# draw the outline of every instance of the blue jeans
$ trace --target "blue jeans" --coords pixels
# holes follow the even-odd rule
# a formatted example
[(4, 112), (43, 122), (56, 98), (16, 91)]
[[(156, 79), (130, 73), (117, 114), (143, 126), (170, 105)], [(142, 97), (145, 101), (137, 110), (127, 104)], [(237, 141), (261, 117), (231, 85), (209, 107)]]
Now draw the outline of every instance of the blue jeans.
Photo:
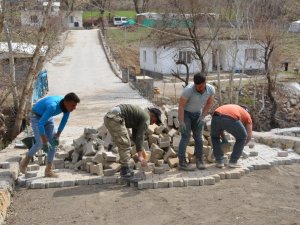
[(235, 137), (236, 141), (234, 145), (232, 153), (229, 161), (235, 163), (240, 157), (242, 153), (247, 137), (247, 133), (245, 128), (241, 121), (239, 120), (230, 119), (230, 118), (222, 116), (214, 116), (212, 117), (211, 126), (211, 136), (213, 148), (214, 157), (218, 163), (223, 163), (224, 161), (224, 154), (221, 148), (221, 144), (220, 135), (224, 130), (231, 134)]
[(203, 147), (202, 136), (202, 127), (199, 127), (197, 123), (198, 119), (199, 119), (200, 113), (193, 113), (186, 111), (184, 111), (184, 121), (186, 128), (186, 132), (182, 133), (181, 134), (181, 139), (179, 145), (178, 156), (180, 161), (181, 161), (185, 160), (186, 148), (189, 142), (191, 135), (191, 130), (193, 133), (193, 137), (195, 141), (195, 154), (196, 158), (202, 158)]
[[(35, 144), (31, 147), (28, 153), (28, 154), (29, 157), (33, 157), (36, 153), (37, 151), (41, 149), (43, 145), (38, 127), (38, 123), (40, 119), (40, 117), (34, 114), (30, 114), (30, 119), (31, 125), (34, 135), (35, 140)], [(55, 133), (55, 129), (54, 118), (52, 117), (51, 116), (45, 125), (45, 133), (50, 143), (53, 138)], [(51, 148), (48, 152), (48, 154), (47, 159), (48, 163), (52, 163), (55, 153), (55, 148)]]

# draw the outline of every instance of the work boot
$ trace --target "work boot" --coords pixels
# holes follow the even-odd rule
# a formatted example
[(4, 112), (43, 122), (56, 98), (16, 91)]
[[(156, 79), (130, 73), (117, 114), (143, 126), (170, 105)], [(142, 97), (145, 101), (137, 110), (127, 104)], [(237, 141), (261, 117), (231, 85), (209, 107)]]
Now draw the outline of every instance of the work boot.
[(19, 168), (20, 172), (24, 174), (26, 173), (28, 164), (29, 164), (31, 158), (26, 154), (26, 156), (21, 160)]
[(221, 168), (221, 169), (225, 167), (223, 166), (225, 166), (223, 162), (219, 161), (216, 162), (216, 166), (217, 168)]
[(241, 168), (242, 166), (237, 162), (229, 162), (228, 166), (231, 168)]
[(124, 178), (128, 178), (132, 177), (131, 169), (130, 168), (126, 166), (122, 166), (120, 170), (120, 176)]
[(58, 174), (54, 172), (53, 173), (52, 167), (52, 163), (47, 163), (45, 170), (45, 177), (57, 178), (58, 176)]
[(203, 170), (207, 168), (206, 167), (202, 159), (203, 158), (196, 158), (196, 166), (199, 170)]
[(189, 171), (194, 171), (195, 169), (196, 168), (192, 165), (186, 162), (186, 160), (182, 160), (184, 161), (179, 161), (179, 168), (180, 170)]

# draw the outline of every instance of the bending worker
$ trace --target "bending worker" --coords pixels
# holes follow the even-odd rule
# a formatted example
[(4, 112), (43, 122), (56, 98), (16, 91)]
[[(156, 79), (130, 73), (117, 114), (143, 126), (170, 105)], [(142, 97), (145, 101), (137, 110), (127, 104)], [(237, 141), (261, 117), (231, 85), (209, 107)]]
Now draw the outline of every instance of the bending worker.
[[(30, 149), (23, 160), (20, 163), (20, 171), (25, 174), (30, 160), (35, 154), (38, 150), (43, 149), (43, 151), (48, 153), (46, 169), (45, 170), (45, 177), (58, 177), (58, 175), (52, 171), (52, 163), (54, 158), (55, 152), (55, 148), (59, 143), (59, 138), (68, 120), (70, 113), (75, 110), (77, 105), (80, 101), (79, 97), (74, 93), (69, 93), (63, 97), (64, 96), (48, 96), (38, 101), (32, 108), (30, 115), (30, 119), (31, 125), (34, 135), (35, 143)], [(63, 116), (59, 126), (57, 132), (56, 131), (53, 117), (63, 112)]]
[(236, 140), (233, 149), (231, 156), (230, 155), (229, 167), (236, 168), (241, 166), (237, 162), (241, 155), (245, 145), (251, 140), (252, 134), (252, 120), (250, 115), (246, 109), (238, 105), (232, 104), (229, 104), (218, 107), (213, 114), (211, 125), (211, 134), (212, 144), (214, 156), (216, 160), (216, 166), (220, 168), (224, 167), (224, 154), (221, 148), (221, 142), (220, 138), (223, 138), (224, 134), (223, 132), (226, 131), (234, 136)]
[(158, 109), (153, 107), (146, 110), (149, 112), (145, 112), (141, 107), (135, 105), (127, 104), (122, 104), (117, 106), (112, 109), (105, 115), (104, 122), (105, 125), (112, 137), (113, 142), (117, 145), (120, 157), (121, 169), (119, 174), (123, 177), (130, 177), (132, 176), (130, 167), (129, 166), (130, 155), (131, 145), (130, 136), (128, 132), (127, 128), (132, 128), (132, 138), (136, 146), (136, 149), (139, 161), (144, 165), (147, 164), (145, 152), (143, 148), (144, 138), (145, 131), (146, 131), (149, 124), (155, 123), (158, 125), (162, 124), (161, 117), (161, 111)]

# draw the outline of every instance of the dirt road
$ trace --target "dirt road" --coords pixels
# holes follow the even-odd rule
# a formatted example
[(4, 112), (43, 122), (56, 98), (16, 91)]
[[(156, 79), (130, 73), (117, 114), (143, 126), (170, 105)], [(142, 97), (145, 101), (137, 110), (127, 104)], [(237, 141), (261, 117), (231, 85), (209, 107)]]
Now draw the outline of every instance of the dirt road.
[(135, 225), (148, 225), (152, 224), (159, 225), (195, 225), (199, 224), (224, 225), (242, 224), (253, 225), (293, 225), (300, 224), (300, 164), (276, 167), (269, 170), (256, 171), (238, 180), (224, 180), (213, 186), (159, 189), (140, 191), (128, 187), (107, 185), (83, 186), (68, 188), (36, 190), (18, 190), (14, 198), (13, 207), (8, 217), (7, 224), (15, 225), (20, 224), (47, 224), (51, 225), (88, 224), (118, 225), (122, 224)]

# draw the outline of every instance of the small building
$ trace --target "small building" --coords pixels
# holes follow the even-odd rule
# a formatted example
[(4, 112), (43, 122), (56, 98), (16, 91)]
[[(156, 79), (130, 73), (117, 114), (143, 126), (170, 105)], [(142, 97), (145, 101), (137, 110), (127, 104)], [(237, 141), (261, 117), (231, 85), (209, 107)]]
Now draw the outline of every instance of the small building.
[(291, 23), (288, 31), (291, 32), (296, 33), (300, 32), (300, 20), (296, 21), (295, 21)]
[(82, 20), (83, 11), (73, 11), (66, 17), (66, 21), (67, 27), (72, 28), (82, 28), (83, 26), (83, 18)]
[[(162, 78), (163, 76), (170, 75), (173, 73), (182, 74), (186, 74), (187, 70), (185, 66), (181, 64), (176, 64), (177, 61), (183, 61), (188, 65), (189, 73), (193, 74), (201, 71), (201, 65), (200, 61), (196, 59), (194, 50), (190, 42), (180, 42), (171, 46), (165, 46), (157, 47), (153, 44), (144, 42), (140, 48), (140, 65), (141, 73), (156, 78)], [(257, 43), (250, 43), (247, 41), (239, 41), (235, 72), (241, 72), (244, 66), (246, 73), (256, 73), (263, 70), (264, 66), (262, 62), (263, 50)], [(230, 40), (219, 41), (220, 67), (222, 71), (227, 72), (232, 71), (235, 45), (235, 41)], [(210, 46), (204, 56), (208, 72), (213, 72), (217, 70), (217, 59), (216, 48)], [(204, 45), (202, 49), (206, 49)]]
[[(14, 58), (15, 66), (15, 73), (17, 84), (21, 84), (25, 79), (24, 75), (25, 76), (28, 71), (29, 67), (31, 63), (31, 59), (36, 48), (36, 45), (35, 45), (28, 43), (12, 43), (12, 53)], [(4, 80), (8, 77), (9, 71), (9, 50), (7, 42), (0, 42), (0, 86)], [(43, 46), (40, 51), (40, 56), (45, 56), (46, 53), (48, 48), (47, 46)]]

